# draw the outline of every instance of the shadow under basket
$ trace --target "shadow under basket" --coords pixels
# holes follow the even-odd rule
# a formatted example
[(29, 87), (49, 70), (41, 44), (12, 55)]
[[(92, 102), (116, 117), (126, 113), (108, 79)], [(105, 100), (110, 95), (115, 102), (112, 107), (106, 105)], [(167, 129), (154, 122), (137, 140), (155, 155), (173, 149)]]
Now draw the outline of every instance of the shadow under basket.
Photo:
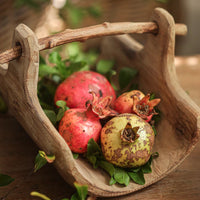
[(116, 184), (111, 186), (109, 184), (109, 175), (100, 169), (94, 169), (84, 158), (74, 159), (70, 149), (66, 143), (44, 113), (39, 103), (37, 95), (37, 89), (39, 62), (39, 48), (38, 41), (35, 35), (29, 28), (24, 25), (19, 25), (14, 32), (13, 46), (20, 42), (22, 49), (22, 56), (9, 63), (9, 65), (0, 76), (1, 92), (8, 105), (11, 113), (17, 119), (37, 145), (48, 154), (54, 154), (56, 158), (54, 164), (57, 169), (66, 182), (72, 185), (76, 181), (82, 184), (88, 185), (89, 193), (98, 196), (106, 197), (113, 196), (118, 196), (134, 192), (146, 187), (156, 182), (164, 177), (177, 167), (189, 154), (196, 144), (199, 138), (199, 132), (200, 126), (199, 122), (200, 112), (199, 108), (179, 85), (176, 76), (174, 64), (175, 30), (175, 24), (172, 16), (163, 9), (158, 8), (154, 10), (151, 21), (157, 22), (158, 30), (157, 34), (148, 34), (146, 43), (143, 47), (126, 35), (103, 38), (102, 47), (103, 55), (116, 60), (117, 65), (133, 67), (139, 69), (139, 86), (142, 91), (146, 92), (154, 92), (161, 100), (159, 107), (162, 113), (162, 118), (157, 130), (157, 134), (153, 151), (159, 152), (159, 157), (153, 160), (152, 167), (152, 173), (145, 175), (146, 185), (139, 185), (132, 182), (126, 187), (122, 187)]

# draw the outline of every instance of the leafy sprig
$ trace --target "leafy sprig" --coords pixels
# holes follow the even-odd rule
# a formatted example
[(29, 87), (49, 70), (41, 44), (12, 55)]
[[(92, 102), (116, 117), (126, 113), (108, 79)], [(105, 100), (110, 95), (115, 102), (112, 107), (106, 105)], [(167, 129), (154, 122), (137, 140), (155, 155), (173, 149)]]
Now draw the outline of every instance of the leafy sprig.
[(35, 159), (34, 172), (38, 171), (39, 169), (43, 167), (46, 163), (50, 163), (54, 162), (55, 158), (55, 155), (48, 155), (43, 151), (39, 150), (39, 151)]

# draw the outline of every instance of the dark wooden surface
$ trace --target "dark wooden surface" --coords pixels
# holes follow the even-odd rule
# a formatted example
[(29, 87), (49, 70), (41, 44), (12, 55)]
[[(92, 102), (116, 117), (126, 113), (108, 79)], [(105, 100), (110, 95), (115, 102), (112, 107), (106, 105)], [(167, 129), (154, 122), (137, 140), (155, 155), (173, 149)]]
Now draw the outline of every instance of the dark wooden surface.
[[(34, 159), (38, 151), (38, 148), (32, 141), (22, 128), (16, 121), (16, 120), (8, 116), (0, 115), (0, 173), (7, 174), (14, 178), (16, 180), (8, 186), (0, 187), (0, 197), (4, 197), (9, 193), (6, 199), (9, 200), (14, 199), (18, 200), (33, 199), (38, 199), (35, 197), (30, 197), (30, 191), (37, 191), (45, 194), (53, 200), (59, 200), (65, 197), (70, 197), (75, 190), (67, 184), (66, 184), (52, 165), (47, 165), (34, 174), (31, 174), (34, 164)], [(149, 187), (130, 195), (114, 199), (141, 200), (161, 199), (164, 200), (200, 200), (200, 143), (198, 143), (195, 149), (177, 169), (165, 178)], [(194, 101), (200, 106), (200, 92), (199, 88), (200, 82), (200, 57), (198, 56), (177, 60), (176, 65), (178, 77), (182, 86), (189, 94)]]

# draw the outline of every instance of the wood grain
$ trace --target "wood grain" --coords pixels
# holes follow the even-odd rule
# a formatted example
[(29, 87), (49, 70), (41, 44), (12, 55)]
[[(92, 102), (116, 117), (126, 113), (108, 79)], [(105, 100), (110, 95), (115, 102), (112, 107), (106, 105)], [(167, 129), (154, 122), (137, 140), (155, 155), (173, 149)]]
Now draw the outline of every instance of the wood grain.
[[(123, 43), (123, 38), (120, 43), (114, 42), (113, 44), (111, 39), (104, 44), (103, 49), (107, 56), (113, 54), (119, 66), (123, 66), (127, 63), (129, 67), (138, 67), (139, 73), (139, 85), (144, 92), (151, 91), (155, 92), (162, 100), (160, 108), (163, 115), (162, 120), (158, 128), (158, 138), (157, 136), (154, 150), (160, 153), (159, 159), (154, 160), (153, 165), (153, 172), (145, 176), (146, 181), (145, 185), (138, 185), (132, 182), (126, 187), (119, 187), (118, 185), (108, 186), (109, 176), (101, 170), (92, 168), (85, 160), (80, 158), (75, 161), (68, 146), (50, 122), (42, 110), (37, 98), (37, 86), (39, 62), (39, 51), (40, 47), (34, 34), (29, 28), (24, 25), (19, 25), (15, 31), (13, 44), (20, 43), (22, 46), (22, 56), (18, 59), (10, 63), (6, 75), (0, 77), (1, 91), (8, 104), (10, 111), (23, 127), (37, 145), (47, 153), (55, 154), (56, 158), (54, 165), (65, 181), (72, 185), (74, 181), (88, 185), (90, 194), (105, 197), (111, 197), (123, 195), (135, 192), (144, 188), (158, 181), (166, 176), (179, 165), (187, 157), (198, 141), (200, 127), (199, 122), (200, 110), (185, 93), (179, 85), (177, 81), (174, 69), (174, 60), (175, 26), (173, 18), (167, 12), (162, 9), (156, 9), (152, 17), (152, 21), (155, 21), (159, 27), (159, 32), (155, 35), (148, 35), (148, 39), (146, 45), (137, 52), (131, 49), (132, 43)], [(117, 48), (114, 44), (118, 45)]]

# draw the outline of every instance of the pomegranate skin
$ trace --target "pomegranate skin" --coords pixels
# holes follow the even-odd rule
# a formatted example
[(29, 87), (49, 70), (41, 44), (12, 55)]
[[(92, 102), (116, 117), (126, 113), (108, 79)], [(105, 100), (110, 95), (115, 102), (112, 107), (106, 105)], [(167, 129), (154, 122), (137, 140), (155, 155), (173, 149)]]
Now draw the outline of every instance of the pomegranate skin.
[[(137, 115), (125, 113), (126, 114), (121, 114), (113, 118), (105, 124), (101, 131), (101, 148), (104, 156), (107, 161), (117, 166), (125, 168), (129, 168), (138, 167), (144, 165), (149, 159), (151, 155), (155, 139), (155, 135), (151, 125)], [(127, 123), (129, 123), (132, 129), (137, 127), (137, 134), (134, 130), (134, 137), (131, 136), (132, 132), (127, 132), (128, 134), (124, 136), (124, 131), (127, 127)], [(127, 138), (130, 139), (132, 140), (127, 140)]]
[(88, 100), (92, 100), (92, 96), (88, 93), (91, 91), (96, 93), (98, 97), (102, 97), (111, 96), (112, 98), (112, 103), (110, 104), (113, 104), (116, 98), (116, 96), (115, 92), (113, 88), (109, 82), (105, 77), (98, 73), (90, 71), (80, 71), (74, 73), (70, 76), (62, 83), (59, 85), (56, 91), (54, 99), (55, 103), (58, 100), (62, 100), (66, 101), (68, 107), (73, 108), (85, 108), (85, 104)]
[(124, 93), (117, 98), (114, 103), (114, 109), (119, 113), (133, 113), (133, 99), (134, 95), (138, 100), (140, 100), (145, 96), (141, 91), (137, 90), (135, 90), (128, 92)]
[(102, 129), (99, 119), (99, 117), (91, 111), (86, 110), (88, 109), (77, 108), (73, 108), (75, 109), (70, 109), (66, 111), (64, 115), (59, 124), (58, 130), (59, 130), (60, 135), (64, 138), (72, 152), (77, 153), (83, 153), (87, 151), (87, 146), (89, 139), (93, 138), (96, 141), (98, 141), (100, 135), (101, 127)]

